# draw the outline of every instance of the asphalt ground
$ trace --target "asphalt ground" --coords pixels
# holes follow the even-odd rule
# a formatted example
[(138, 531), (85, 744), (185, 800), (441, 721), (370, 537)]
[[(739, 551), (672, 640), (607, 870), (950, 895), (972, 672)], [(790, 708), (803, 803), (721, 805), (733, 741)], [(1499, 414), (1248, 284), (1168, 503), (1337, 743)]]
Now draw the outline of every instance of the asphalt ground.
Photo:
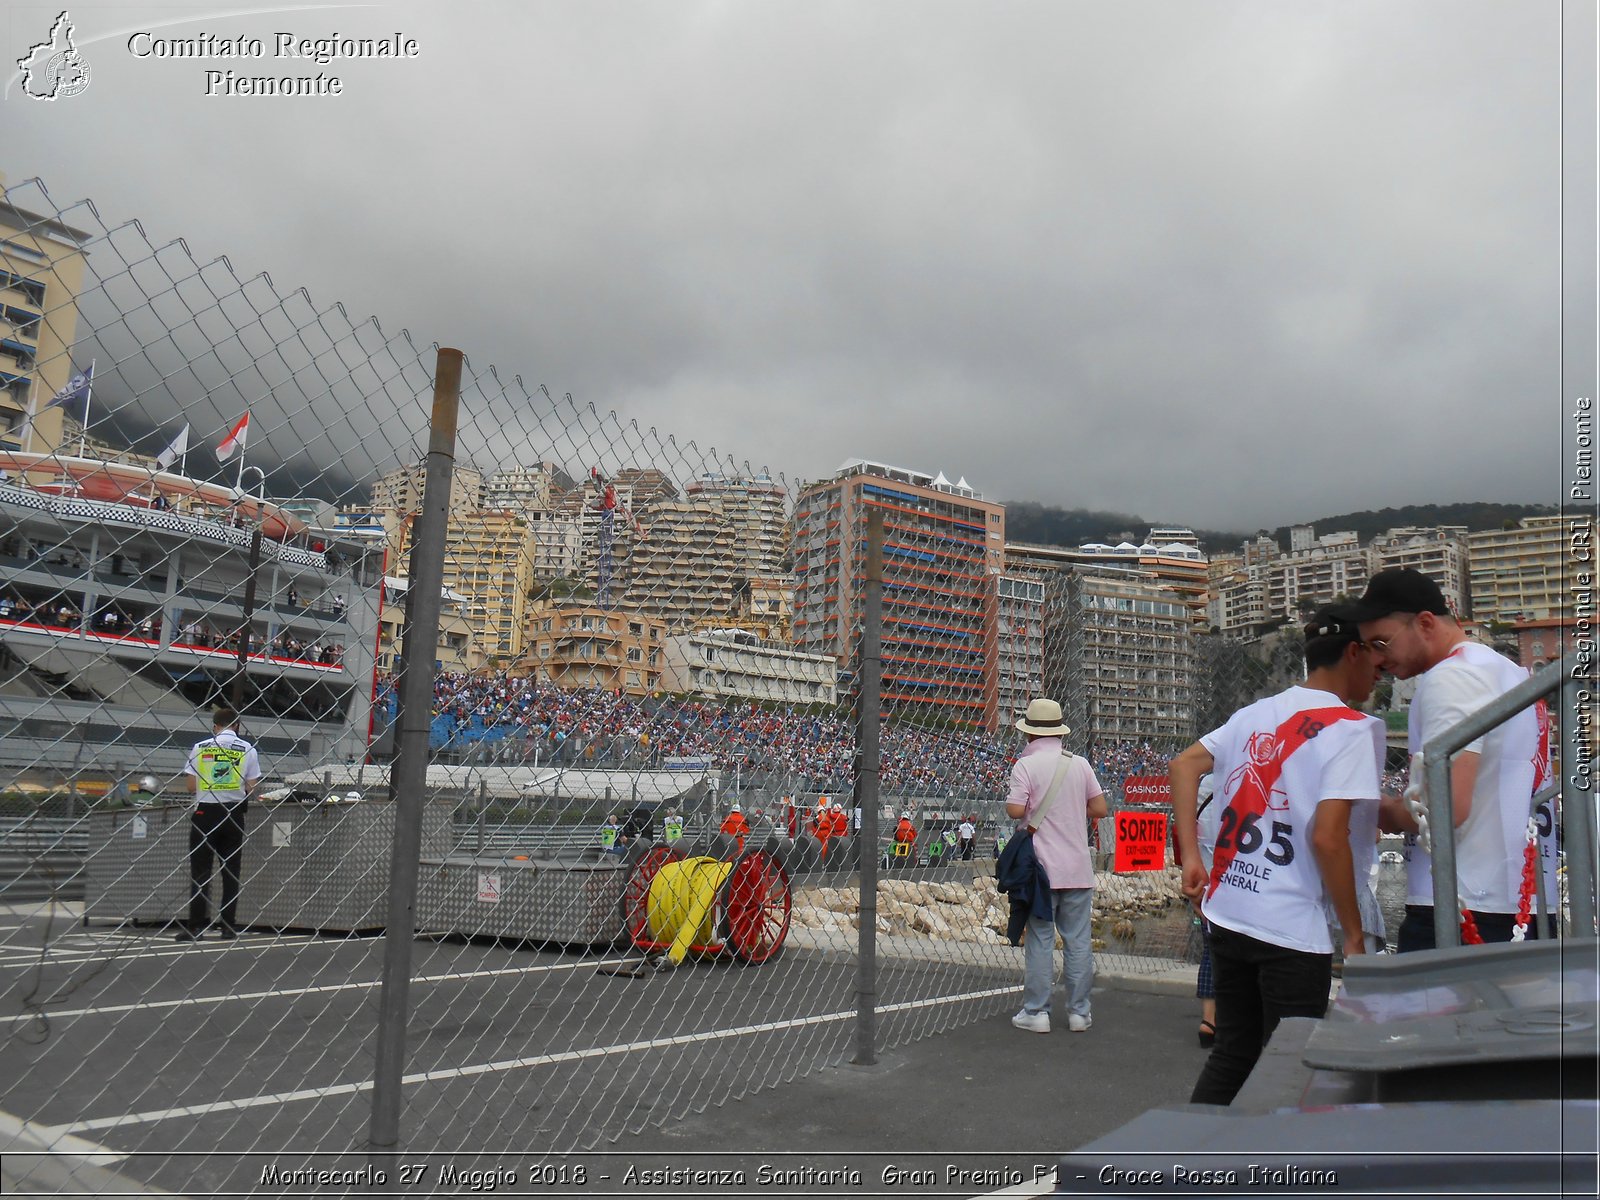
[[(403, 1142), (449, 1158), (413, 1158), (432, 1174), (401, 1189), (408, 1194), (448, 1194), (461, 1189), (439, 1183), (442, 1169), (521, 1172), (527, 1185), (530, 1147), (597, 1152), (541, 1159), (540, 1172), (587, 1163), (585, 1195), (612, 1182), (606, 1164), (678, 1164), (707, 1153), (745, 1164), (750, 1180), (765, 1160), (815, 1168), (834, 1155), (865, 1170), (855, 1194), (907, 1156), (934, 1155), (904, 1170), (945, 1172), (952, 1151), (970, 1158), (977, 1182), (1003, 1181), (1187, 1091), (1200, 1060), (1190, 999), (1103, 988), (1090, 1034), (1043, 1037), (1011, 1028), (1020, 974), (1003, 955), (937, 964), (886, 954), (879, 965), (879, 1062), (854, 1066), (853, 959), (796, 945), (760, 968), (715, 961), (637, 977), (598, 974), (597, 963), (630, 957), (564, 954), (486, 943), (418, 940), (409, 1037)], [(116, 1175), (78, 1189), (100, 1194), (144, 1185), (185, 1194), (275, 1194), (261, 1172), (365, 1165), (382, 940), (257, 934), (185, 947), (156, 930), (79, 926), (71, 911), (0, 914), (1, 1076), (8, 1127), (85, 1151), (91, 1168)], [(45, 1171), (7, 1155), (7, 1194), (44, 1190)], [(685, 1194), (673, 1175), (617, 1184), (632, 1196), (662, 1177), (661, 1194)]]

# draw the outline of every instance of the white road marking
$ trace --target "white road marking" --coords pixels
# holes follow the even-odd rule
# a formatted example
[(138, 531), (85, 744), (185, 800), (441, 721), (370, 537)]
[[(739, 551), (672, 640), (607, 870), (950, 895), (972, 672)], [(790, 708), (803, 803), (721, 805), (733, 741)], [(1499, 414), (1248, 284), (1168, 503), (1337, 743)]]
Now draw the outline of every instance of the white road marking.
[[(89, 1016), (96, 1016), (242, 1001), (252, 1001), (284, 997), (301, 997), (382, 987), (382, 979), (310, 987), (267, 990), (83, 1008), (74, 1010), (46, 1011), (42, 1015), (52, 1021)], [(610, 959), (534, 965), (466, 972), (447, 972), (443, 974), (413, 977), (412, 984), (426, 984), (491, 978), (516, 975), (531, 975), (618, 964), (629, 960)], [(0, 1024), (32, 1021), (37, 1017), (32, 1013), (0, 1017)]]
[(114, 1166), (129, 1157), (128, 1153), (115, 1151), (65, 1132), (58, 1127), (46, 1126), (17, 1117), (5, 1111), (0, 1111), (0, 1153), (16, 1155), (41, 1154), (73, 1156), (83, 1162), (102, 1167)]
[[(820, 1015), (804, 1016), (785, 1021), (765, 1023), (551, 1054), (525, 1057), (406, 1075), (402, 1084), (429, 1083), (535, 1067), (549, 1066), (639, 1052), (669, 1048), (856, 1019), (855, 1009)], [(374, 1086), (370, 1080), (203, 1104), (91, 1119), (56, 1128), (69, 1135), (153, 1123), (180, 1118), (197, 1118), (215, 1114), (365, 1093)], [(877, 1011), (880, 1015), (1017, 993), (1015, 984), (1005, 987), (881, 1006)]]
[[(57, 949), (58, 943), (52, 942), (47, 953), (42, 955), (48, 963), (77, 964), (113, 957), (122, 962), (146, 961), (278, 946), (341, 946), (354, 942), (370, 945), (381, 945), (380, 939), (368, 938), (329, 939), (313, 935), (268, 935), (257, 937), (245, 932), (236, 943), (213, 940), (182, 945), (172, 944), (157, 947), (149, 938), (133, 937), (120, 942), (100, 941), (89, 947)], [(0, 946), (0, 968), (34, 966), (41, 960), (40, 947)]]

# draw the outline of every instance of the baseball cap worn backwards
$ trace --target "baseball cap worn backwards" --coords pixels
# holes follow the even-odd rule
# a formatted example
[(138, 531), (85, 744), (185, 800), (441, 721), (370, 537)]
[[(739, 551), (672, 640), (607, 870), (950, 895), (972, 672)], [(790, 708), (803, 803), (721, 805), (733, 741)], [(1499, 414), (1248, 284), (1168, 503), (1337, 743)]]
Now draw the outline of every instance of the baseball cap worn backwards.
[(1355, 619), (1362, 622), (1377, 620), (1395, 613), (1416, 614), (1426, 612), (1444, 616), (1453, 615), (1437, 583), (1417, 570), (1407, 567), (1392, 567), (1380, 571), (1371, 577), (1367, 589), (1356, 606)]
[(1307, 643), (1322, 639), (1331, 639), (1349, 641), (1360, 641), (1359, 622), (1364, 619), (1355, 606), (1346, 604), (1326, 605), (1318, 610), (1304, 628), (1304, 636)]

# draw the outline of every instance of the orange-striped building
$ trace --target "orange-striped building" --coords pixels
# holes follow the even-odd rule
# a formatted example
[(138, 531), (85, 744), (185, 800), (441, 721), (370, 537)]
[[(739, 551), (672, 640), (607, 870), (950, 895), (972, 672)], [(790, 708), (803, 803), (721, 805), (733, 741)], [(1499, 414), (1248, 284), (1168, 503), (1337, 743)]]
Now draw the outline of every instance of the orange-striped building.
[(796, 648), (812, 653), (836, 655), (854, 679), (857, 667), (865, 578), (866, 513), (881, 508), (885, 522), (882, 697), (886, 711), (992, 731), (997, 722), (997, 618), (994, 580), (1003, 568), (1005, 543), (1004, 506), (984, 498), (965, 482), (862, 460), (849, 460), (830, 479), (807, 486), (797, 498), (794, 521), (795, 583), (793, 631)]

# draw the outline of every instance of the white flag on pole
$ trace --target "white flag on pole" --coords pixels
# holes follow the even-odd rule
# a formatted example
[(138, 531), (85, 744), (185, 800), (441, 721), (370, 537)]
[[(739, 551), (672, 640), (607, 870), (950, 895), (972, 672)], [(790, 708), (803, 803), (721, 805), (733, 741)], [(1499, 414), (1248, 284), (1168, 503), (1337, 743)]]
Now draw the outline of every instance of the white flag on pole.
[(165, 471), (183, 456), (187, 452), (190, 427), (186, 424), (174, 440), (156, 456), (156, 465), (159, 470)]

